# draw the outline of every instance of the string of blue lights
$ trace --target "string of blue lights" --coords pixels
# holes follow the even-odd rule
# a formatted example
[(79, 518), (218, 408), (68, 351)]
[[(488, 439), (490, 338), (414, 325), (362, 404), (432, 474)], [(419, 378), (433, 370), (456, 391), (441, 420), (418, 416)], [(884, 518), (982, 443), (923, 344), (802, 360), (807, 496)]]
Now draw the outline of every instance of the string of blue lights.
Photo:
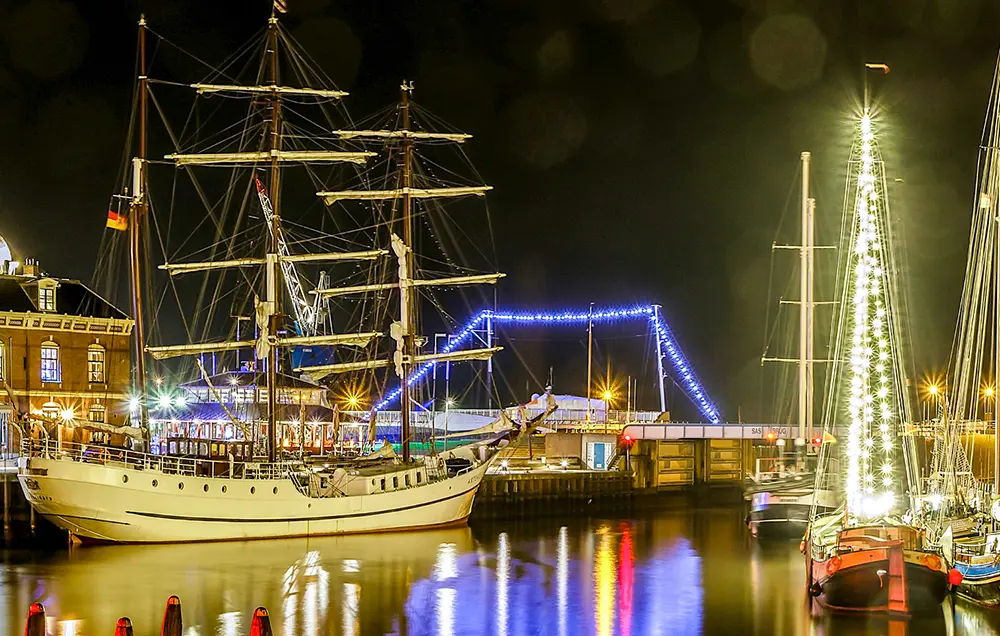
[[(673, 334), (656, 305), (637, 306), (570, 311), (558, 313), (500, 312), (485, 310), (480, 312), (456, 334), (440, 352), (447, 353), (458, 350), (489, 319), (495, 324), (531, 325), (541, 324), (576, 325), (593, 323), (611, 323), (643, 318), (647, 320), (656, 335), (657, 353), (661, 362), (668, 361), (675, 373), (674, 379), (708, 422), (715, 424), (722, 423), (719, 411), (708, 395), (689, 362), (682, 352)], [(435, 362), (426, 362), (410, 374), (407, 383), (410, 387), (420, 381), (433, 369)], [(374, 407), (374, 411), (382, 410), (398, 400), (401, 392), (401, 386), (391, 391)]]

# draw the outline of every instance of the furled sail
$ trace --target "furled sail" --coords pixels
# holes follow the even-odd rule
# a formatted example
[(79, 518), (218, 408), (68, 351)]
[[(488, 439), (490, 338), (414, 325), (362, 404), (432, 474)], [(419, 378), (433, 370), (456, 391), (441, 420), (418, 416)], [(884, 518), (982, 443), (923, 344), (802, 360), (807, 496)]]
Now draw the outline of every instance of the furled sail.
[[(260, 347), (259, 340), (228, 341), (224, 342), (146, 347), (146, 351), (155, 359), (159, 360), (188, 355), (196, 355)], [(358, 333), (276, 338), (277, 346), (285, 347), (314, 345), (318, 346), (327, 345), (332, 345), (362, 347), (366, 346), (375, 338), (381, 335), (378, 331)], [(263, 321), (266, 325), (267, 316), (266, 308), (262, 307)], [(261, 302), (260, 306), (266, 305), (265, 301)]]
[(270, 162), (273, 158), (282, 163), (344, 163), (364, 164), (371, 157), (377, 156), (374, 152), (358, 151), (307, 150), (301, 151), (287, 150), (274, 150), (272, 151), (256, 151), (217, 153), (172, 154), (166, 155), (165, 159), (171, 160), (180, 166), (190, 165), (221, 166), (229, 166), (247, 164), (262, 164)]
[(229, 92), (255, 94), (275, 94), (294, 96), (307, 96), (324, 97), (338, 99), (346, 96), (350, 93), (341, 90), (329, 89), (298, 88), (275, 85), (260, 85), (256, 86), (242, 85), (216, 84), (197, 83), (189, 85), (200, 94)]
[[(236, 259), (217, 261), (182, 263), (166, 263), (159, 266), (160, 270), (165, 270), (171, 275), (219, 269), (258, 266), (265, 265), (266, 258), (241, 258)], [(279, 262), (297, 263), (306, 262), (329, 262), (355, 260), (373, 260), (381, 256), (388, 254), (388, 250), (367, 250), (355, 252), (337, 252), (287, 255), (278, 257)]]
[(381, 190), (358, 190), (324, 191), (317, 192), (317, 196), (321, 197), (328, 206), (340, 200), (380, 200), (397, 199), (407, 195), (416, 199), (439, 198), (449, 198), (474, 195), (475, 196), (484, 196), (486, 192), (492, 190), (492, 186), (462, 186), (435, 188), (425, 188), (405, 187)]

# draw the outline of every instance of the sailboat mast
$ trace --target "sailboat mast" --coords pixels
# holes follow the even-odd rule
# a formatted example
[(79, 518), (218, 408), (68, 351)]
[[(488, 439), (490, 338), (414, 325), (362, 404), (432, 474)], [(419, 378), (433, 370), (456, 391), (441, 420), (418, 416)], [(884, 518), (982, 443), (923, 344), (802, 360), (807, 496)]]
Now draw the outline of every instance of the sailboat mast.
[(815, 357), (814, 353), (815, 331), (815, 224), (816, 201), (811, 197), (808, 201), (808, 216), (807, 268), (808, 273), (806, 305), (807, 309), (806, 364), (806, 419), (807, 447), (814, 434), (815, 398), (815, 388), (814, 373)]
[(807, 435), (808, 408), (810, 403), (808, 382), (809, 372), (809, 316), (811, 296), (810, 285), (809, 212), (809, 173), (811, 152), (801, 152), (802, 168), (801, 235), (800, 266), (800, 308), (798, 382), (799, 382), (798, 411), (799, 421), (798, 440), (805, 440)]
[(147, 148), (147, 87), (146, 64), (146, 22), (143, 14), (139, 21), (139, 71), (138, 80), (139, 102), (139, 132), (137, 156), (133, 162), (133, 197), (130, 204), (129, 233), (130, 276), (134, 329), (136, 372), (135, 384), (139, 405), (140, 427), (147, 432), (149, 423), (145, 360), (145, 331), (144, 327), (141, 278), (141, 225), (143, 215), (146, 209), (145, 176), (145, 163)]
[(993, 482), (993, 499), (1000, 495), (1000, 408), (997, 408), (1000, 403), (1000, 219), (995, 212), (993, 216), (995, 225), (993, 233), (994, 248), (996, 252), (993, 262), (993, 326), (995, 330), (993, 348)]
[[(272, 208), (271, 241), (266, 259), (267, 299), (270, 311), (268, 337), (276, 340), (278, 334), (280, 306), (279, 281), (280, 271), (277, 265), (279, 249), (280, 219), (280, 167), (278, 155), (281, 146), (280, 129), (280, 99), (278, 91), (277, 29), (278, 25), (277, 17), (272, 14), (268, 28), (268, 42), (271, 92), (270, 97), (270, 137), (271, 161), (269, 191)], [(278, 440), (277, 393), (278, 388), (277, 375), (280, 353), (277, 346), (271, 346), (268, 355), (266, 375), (268, 412), (267, 420), (268, 432), (267, 448), (269, 461), (276, 461)]]
[[(402, 382), (400, 400), (401, 412), (401, 446), (403, 462), (410, 460), (410, 399), (408, 382), (410, 373), (410, 361), (414, 355), (413, 338), (412, 301), (409, 290), (405, 288), (407, 281), (401, 281), (401, 317), (403, 354), (402, 359)], [(401, 178), (403, 191), (402, 202), (403, 239), (406, 251), (404, 255), (405, 269), (408, 277), (413, 275), (412, 249), (413, 245), (411, 210), (412, 203), (410, 192), (411, 185), (412, 139), (404, 134), (402, 141), (402, 167)], [(409, 93), (412, 89), (411, 83), (404, 80), (401, 86), (401, 128), (404, 133), (410, 131)]]

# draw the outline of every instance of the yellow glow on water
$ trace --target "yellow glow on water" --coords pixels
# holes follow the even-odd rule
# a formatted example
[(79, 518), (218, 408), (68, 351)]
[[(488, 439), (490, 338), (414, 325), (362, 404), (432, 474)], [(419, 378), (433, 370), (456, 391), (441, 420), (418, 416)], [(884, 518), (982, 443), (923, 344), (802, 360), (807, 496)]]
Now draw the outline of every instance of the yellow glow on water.
[(346, 636), (354, 636), (358, 634), (359, 626), (360, 588), (360, 584), (350, 583), (345, 583), (343, 587), (342, 610), (342, 633)]
[(240, 627), (240, 618), (241, 614), (237, 611), (223, 613), (219, 615), (219, 628), (217, 631), (218, 636), (239, 636), (243, 633)]
[(57, 623), (59, 629), (58, 634), (61, 636), (76, 636), (82, 632), (83, 620), (62, 620)]
[(611, 636), (614, 616), (615, 591), (616, 579), (615, 556), (613, 548), (613, 539), (607, 525), (598, 529), (599, 542), (594, 563), (595, 603), (595, 613), (596, 633), (600, 636)]
[(456, 544), (452, 543), (444, 543), (439, 545), (435, 567), (434, 576), (437, 581), (443, 581), (458, 577), (457, 556)]

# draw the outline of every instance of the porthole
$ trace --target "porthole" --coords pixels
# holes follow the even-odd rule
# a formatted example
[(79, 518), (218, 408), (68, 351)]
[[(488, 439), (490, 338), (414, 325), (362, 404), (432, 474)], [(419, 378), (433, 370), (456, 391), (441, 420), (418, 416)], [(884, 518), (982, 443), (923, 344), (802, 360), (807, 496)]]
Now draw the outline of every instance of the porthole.
[(278, 488), (276, 487), (274, 487), (272, 491), (275, 496), (278, 492)]
[(250, 494), (255, 494), (255, 487), (252, 486), (250, 489)]
[(158, 482), (155, 478), (151, 483), (154, 488), (158, 486)]
[(122, 482), (124, 483), (128, 483), (128, 477), (127, 475), (123, 475), (122, 478)]
[(207, 484), (205, 484), (203, 488), (205, 493), (209, 491), (209, 485)]
[(221, 491), (224, 495), (227, 491), (227, 485), (226, 487), (225, 485), (221, 487)]
[(179, 490), (183, 490), (184, 486), (184, 484), (183, 482), (179, 482), (178, 484), (178, 488)]

